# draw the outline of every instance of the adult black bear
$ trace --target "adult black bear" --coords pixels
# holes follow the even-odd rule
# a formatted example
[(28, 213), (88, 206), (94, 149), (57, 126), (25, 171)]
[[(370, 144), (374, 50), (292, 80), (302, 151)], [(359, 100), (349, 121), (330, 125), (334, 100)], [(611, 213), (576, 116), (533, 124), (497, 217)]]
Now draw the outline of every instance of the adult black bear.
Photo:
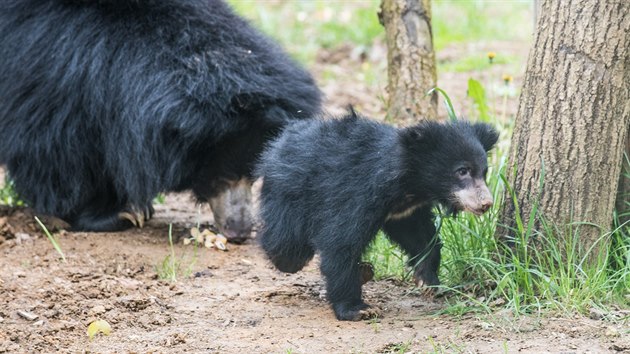
[(453, 212), (465, 210), (480, 215), (492, 206), (492, 197), (484, 181), (487, 169), (487, 152), (497, 142), (498, 134), (488, 124), (460, 122), (445, 124), (427, 121), (408, 128), (400, 129), (355, 116), (354, 112), (343, 119), (307, 121), (292, 124), (263, 152), (257, 172), (263, 179), (260, 210), (263, 227), (259, 235), (263, 249), (279, 270), (292, 273), (302, 269), (317, 250), (321, 258), (321, 270), (327, 281), (327, 295), (339, 320), (358, 320), (370, 314), (369, 306), (362, 301), (361, 256), (380, 228), (407, 252), (417, 281), (429, 285), (439, 285), (440, 244), (433, 221), (432, 207), (438, 202)]
[(0, 2), (0, 163), (6, 164), (19, 194), (37, 211), (64, 218), (76, 230), (110, 231), (123, 229), (142, 221), (151, 211), (151, 201), (159, 192), (192, 189), (199, 201), (210, 201), (215, 210), (215, 217), (229, 238), (243, 238), (251, 229), (251, 216), (244, 202), (249, 198), (250, 176), (253, 164), (266, 141), (277, 133), (289, 120), (313, 117), (320, 111), (320, 93), (311, 76), (290, 59), (279, 47), (238, 16), (221, 0), (21, 0)]

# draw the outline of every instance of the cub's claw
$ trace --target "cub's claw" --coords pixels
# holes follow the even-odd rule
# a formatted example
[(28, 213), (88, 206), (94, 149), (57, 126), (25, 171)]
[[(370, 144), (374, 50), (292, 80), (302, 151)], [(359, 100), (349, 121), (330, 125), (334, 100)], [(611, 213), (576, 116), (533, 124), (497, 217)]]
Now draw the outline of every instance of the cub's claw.
[(349, 321), (354, 321), (367, 320), (381, 317), (381, 311), (380, 309), (361, 302), (362, 303), (356, 303), (352, 305), (345, 303), (341, 303), (333, 304), (333, 309), (338, 320)]
[(420, 294), (426, 297), (430, 297), (436, 298), (444, 295), (445, 290), (443, 288), (439, 287), (440, 283), (437, 276), (423, 276), (415, 273), (414, 277), (414, 281), (416, 286), (420, 292)]
[(376, 319), (382, 317), (382, 312), (379, 308), (371, 306), (367, 308), (359, 311), (359, 319), (362, 320), (367, 320)]

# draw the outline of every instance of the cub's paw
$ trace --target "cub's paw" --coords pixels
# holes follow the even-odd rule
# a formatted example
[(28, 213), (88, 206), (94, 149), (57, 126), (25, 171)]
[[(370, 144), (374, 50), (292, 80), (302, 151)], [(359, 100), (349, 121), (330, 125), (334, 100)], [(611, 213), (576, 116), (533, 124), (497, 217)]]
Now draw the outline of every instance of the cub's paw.
[(369, 320), (373, 319), (382, 318), (382, 310), (376, 307), (367, 305), (369, 306), (367, 308), (360, 311), (359, 312), (360, 316), (360, 320)]
[(415, 271), (414, 274), (414, 280), (416, 287), (418, 287), (424, 295), (429, 296), (438, 296), (440, 292), (439, 288), (440, 282), (436, 273), (432, 272)]
[(381, 310), (361, 302), (353, 304), (344, 303), (334, 304), (333, 308), (337, 319), (343, 321), (355, 321), (366, 320), (381, 317)]

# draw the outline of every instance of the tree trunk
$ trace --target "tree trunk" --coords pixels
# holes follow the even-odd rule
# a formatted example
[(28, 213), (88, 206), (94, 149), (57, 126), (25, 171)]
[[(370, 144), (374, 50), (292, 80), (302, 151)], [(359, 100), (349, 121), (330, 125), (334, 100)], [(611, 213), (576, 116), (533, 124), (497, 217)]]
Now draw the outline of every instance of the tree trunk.
[[(521, 215), (526, 223), (534, 204), (539, 201), (540, 211), (546, 219), (561, 226), (570, 221), (579, 221), (593, 223), (607, 229), (611, 224), (624, 149), (627, 145), (630, 117), (630, 2), (626, 0), (542, 0), (537, 31), (530, 54), (513, 135), (507, 178), (516, 195)], [(510, 196), (506, 194), (501, 223), (510, 227), (515, 225), (516, 208)], [(601, 229), (584, 225), (579, 227), (583, 246), (589, 247), (599, 237)], [(513, 234), (507, 227), (499, 235), (506, 236)], [(544, 166), (544, 186), (539, 187)]]
[(381, 22), (385, 27), (388, 50), (388, 119), (409, 123), (413, 123), (423, 118), (434, 119), (437, 115), (437, 93), (433, 93), (430, 97), (426, 97), (426, 93), (436, 85), (436, 77), (435, 54), (433, 47), (430, 0), (382, 0), (379, 16)]

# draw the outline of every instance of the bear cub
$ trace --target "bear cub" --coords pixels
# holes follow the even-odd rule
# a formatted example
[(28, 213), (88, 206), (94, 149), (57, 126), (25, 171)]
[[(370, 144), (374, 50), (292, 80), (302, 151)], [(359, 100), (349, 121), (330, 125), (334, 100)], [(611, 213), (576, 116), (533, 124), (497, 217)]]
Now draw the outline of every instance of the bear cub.
[(280, 271), (293, 273), (302, 269), (318, 251), (321, 258), (321, 271), (326, 280), (327, 296), (338, 320), (361, 320), (375, 313), (362, 299), (362, 254), (381, 229), (409, 255), (416, 282), (425, 285), (437, 285), (441, 246), (434, 223), (433, 206), (440, 204), (452, 213), (468, 211), (480, 216), (492, 206), (492, 196), (485, 182), (487, 167), (487, 153), (497, 142), (498, 134), (489, 124), (460, 121), (449, 123), (426, 121), (407, 128), (398, 128), (361, 117), (352, 111), (341, 119), (302, 121), (290, 125), (265, 149), (258, 165), (257, 174), (264, 178), (261, 193), (260, 217), (263, 225), (258, 237), (267, 256)]

